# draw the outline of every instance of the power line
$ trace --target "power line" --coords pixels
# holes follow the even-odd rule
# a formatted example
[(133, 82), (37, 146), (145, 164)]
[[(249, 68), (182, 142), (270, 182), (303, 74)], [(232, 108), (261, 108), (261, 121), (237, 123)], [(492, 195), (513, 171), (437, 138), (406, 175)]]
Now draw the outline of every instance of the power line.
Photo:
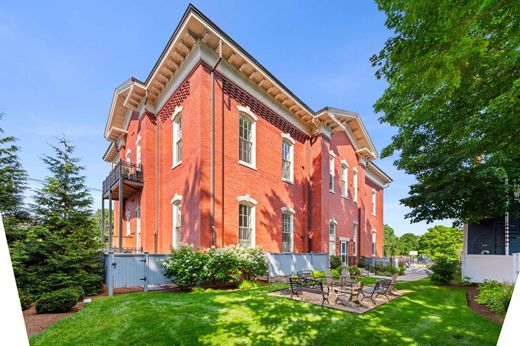
[[(46, 181), (40, 179), (32, 178), (28, 177), (27, 180), (39, 183), (43, 185), (44, 184), (46, 184)], [(98, 188), (88, 187), (86, 188), (91, 191), (102, 192), (102, 190)]]

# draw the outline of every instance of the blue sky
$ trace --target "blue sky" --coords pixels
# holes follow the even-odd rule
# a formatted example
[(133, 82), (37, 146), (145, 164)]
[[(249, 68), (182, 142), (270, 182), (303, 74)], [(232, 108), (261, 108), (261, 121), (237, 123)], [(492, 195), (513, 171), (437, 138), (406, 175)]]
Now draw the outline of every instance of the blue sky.
[[(41, 155), (50, 152), (48, 144), (55, 142), (55, 137), (64, 134), (72, 140), (87, 170), (88, 186), (99, 188), (110, 167), (100, 159), (109, 143), (102, 136), (114, 88), (131, 76), (144, 80), (156, 61), (187, 6), (188, 1), (87, 1), (83, 2), (59, 1), (4, 1), (0, 6), (0, 111), (7, 113), (0, 125), (9, 134), (15, 135), (23, 149), (21, 159), (31, 178), (41, 179), (48, 173), (40, 160)], [(388, 144), (395, 129), (386, 124), (380, 124), (372, 106), (385, 89), (386, 83), (376, 79), (368, 58), (381, 49), (390, 33), (384, 26), (385, 17), (372, 1), (259, 1), (255, 3), (240, 1), (192, 1), (196, 6), (268, 69), (300, 98), (315, 110), (327, 105), (359, 112), (379, 152)], [(423, 223), (412, 224), (403, 217), (408, 211), (398, 200), (406, 195), (414, 178), (396, 170), (392, 157), (376, 161), (395, 181), (385, 192), (385, 222), (393, 227), (399, 235), (408, 232), (423, 234), (429, 226)], [(94, 191), (96, 207), (100, 205), (99, 193)], [(446, 221), (438, 224), (452, 224)]]

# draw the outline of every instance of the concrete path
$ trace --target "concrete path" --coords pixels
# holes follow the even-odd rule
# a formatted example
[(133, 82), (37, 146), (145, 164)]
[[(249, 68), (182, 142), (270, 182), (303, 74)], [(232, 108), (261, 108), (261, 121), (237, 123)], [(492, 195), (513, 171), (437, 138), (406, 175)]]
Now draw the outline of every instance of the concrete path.
[[(425, 268), (407, 268), (404, 275), (398, 277), (398, 281), (414, 281), (422, 279), (426, 277), (427, 277), (426, 270)], [(371, 274), (368, 276), (372, 277), (384, 279), (388, 279), (392, 278), (390, 277)]]

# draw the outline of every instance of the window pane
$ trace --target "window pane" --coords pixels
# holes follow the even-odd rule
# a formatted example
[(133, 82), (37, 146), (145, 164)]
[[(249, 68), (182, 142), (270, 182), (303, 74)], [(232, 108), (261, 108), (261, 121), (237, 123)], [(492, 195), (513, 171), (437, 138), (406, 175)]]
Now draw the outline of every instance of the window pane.
[(245, 205), (240, 204), (239, 207), (239, 245), (246, 246), (251, 246), (251, 208)]
[(292, 215), (291, 215), (287, 213), (283, 213), (282, 216), (282, 251), (285, 252), (291, 252), (292, 250), (292, 238), (293, 228), (292, 219)]
[(292, 163), (291, 156), (291, 144), (287, 143), (286, 141), (282, 141), (282, 177), (289, 180), (292, 178), (291, 175), (291, 167)]
[(252, 124), (245, 116), (241, 115), (239, 122), (239, 158), (240, 160), (248, 163), (252, 163), (251, 150), (252, 152)]

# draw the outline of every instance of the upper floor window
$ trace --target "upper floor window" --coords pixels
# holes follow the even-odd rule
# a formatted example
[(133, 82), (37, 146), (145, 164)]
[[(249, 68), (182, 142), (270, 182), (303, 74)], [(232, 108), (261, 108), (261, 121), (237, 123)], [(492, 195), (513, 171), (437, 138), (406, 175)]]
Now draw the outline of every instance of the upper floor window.
[(294, 211), (291, 209), (286, 207), (282, 209), (282, 252), (293, 252), (294, 243), (294, 226), (293, 217)]
[(376, 190), (374, 189), (372, 189), (372, 215), (375, 216), (376, 214), (376, 199), (377, 195), (376, 194)]
[(141, 164), (141, 136), (138, 136), (136, 142), (136, 163), (139, 169), (141, 167), (139, 167)]
[(341, 195), (344, 197), (348, 198), (348, 163), (347, 165), (346, 161), (342, 160), (341, 182)]
[(129, 149), (126, 150), (125, 159), (127, 163), (131, 163), (131, 150)]
[(358, 200), (358, 171), (356, 167), (353, 170), (353, 198), (354, 202), (357, 202)]
[(257, 119), (255, 115), (250, 111), (249, 107), (245, 107), (239, 106), (240, 115), (239, 118), (239, 162), (245, 165), (250, 167), (255, 168), (256, 162), (256, 123)]
[(283, 134), (282, 147), (282, 178), (284, 181), (293, 182), (294, 160), (294, 141), (289, 134)]
[(182, 107), (176, 107), (174, 113), (172, 117), (173, 123), (173, 166), (182, 163)]
[(334, 168), (335, 154), (331, 151), (330, 150), (329, 163), (329, 190), (330, 192), (334, 192), (334, 179), (335, 173)]

